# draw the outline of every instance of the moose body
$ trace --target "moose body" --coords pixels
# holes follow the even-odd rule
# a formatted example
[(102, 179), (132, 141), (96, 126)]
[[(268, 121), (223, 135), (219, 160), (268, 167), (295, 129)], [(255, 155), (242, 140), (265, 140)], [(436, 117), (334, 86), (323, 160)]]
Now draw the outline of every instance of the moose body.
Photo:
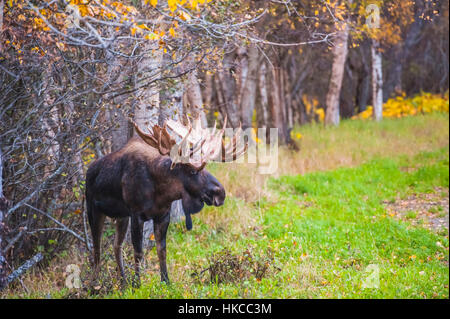
[(120, 275), (125, 279), (121, 250), (130, 219), (131, 219), (131, 237), (134, 250), (136, 278), (139, 282), (139, 265), (143, 255), (143, 226), (144, 222), (152, 219), (154, 223), (154, 231), (162, 281), (169, 282), (166, 264), (166, 235), (170, 220), (170, 208), (173, 201), (182, 199), (182, 204), (186, 219), (186, 226), (189, 231), (192, 227), (191, 214), (197, 213), (203, 208), (204, 204), (218, 206), (223, 205), (225, 198), (225, 190), (218, 180), (203, 168), (199, 169), (187, 164), (180, 163), (174, 164), (169, 156), (163, 155), (139, 137), (134, 137), (121, 149), (93, 162), (87, 171), (86, 186), (86, 195), (88, 219), (92, 234), (94, 253), (94, 269), (97, 274), (100, 266), (100, 247), (104, 221), (107, 216), (116, 219), (116, 232), (114, 244), (114, 252)]

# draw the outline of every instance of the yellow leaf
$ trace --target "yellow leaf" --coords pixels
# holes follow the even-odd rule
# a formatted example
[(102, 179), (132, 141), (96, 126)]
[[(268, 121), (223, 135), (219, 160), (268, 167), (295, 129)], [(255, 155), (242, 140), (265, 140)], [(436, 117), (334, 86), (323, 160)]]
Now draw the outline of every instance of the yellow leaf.
[(175, 30), (171, 27), (169, 30), (170, 35), (173, 37), (175, 37)]
[(170, 10), (173, 12), (176, 10), (177, 6), (177, 1), (175, 0), (168, 0), (168, 5)]
[(137, 26), (140, 28), (146, 30), (151, 31), (151, 30), (147, 25), (143, 24)]
[(190, 21), (191, 19), (191, 17), (186, 12), (182, 11), (179, 14), (180, 18), (185, 21)]
[(148, 33), (150, 34), (146, 34), (144, 37), (145, 39), (150, 40), (154, 40), (159, 39), (159, 36), (157, 34), (153, 33)]
[(157, 5), (158, 1), (159, 0), (150, 0), (150, 4), (155, 7)]

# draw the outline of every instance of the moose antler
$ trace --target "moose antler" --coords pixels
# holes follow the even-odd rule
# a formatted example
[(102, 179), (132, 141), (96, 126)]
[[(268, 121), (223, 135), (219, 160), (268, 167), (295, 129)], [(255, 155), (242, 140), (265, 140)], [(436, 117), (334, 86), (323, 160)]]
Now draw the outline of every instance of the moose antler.
[[(231, 162), (237, 159), (245, 153), (248, 148), (248, 144), (242, 145), (238, 145), (241, 140), (242, 128), (239, 128), (229, 144), (225, 145), (223, 138), (227, 121), (225, 117), (224, 126), (221, 130), (216, 130), (216, 122), (212, 131), (207, 128), (202, 128), (199, 116), (192, 123), (187, 116), (188, 125), (184, 125), (181, 121), (168, 120), (162, 129), (159, 125), (154, 125), (151, 129), (149, 134), (142, 132), (135, 122), (134, 125), (137, 132), (146, 143), (159, 150), (160, 154), (165, 155), (170, 154), (172, 161), (172, 169), (175, 164), (182, 162), (190, 165), (198, 171), (202, 170), (209, 161)], [(174, 137), (168, 132), (167, 128), (174, 132), (181, 140), (178, 144)], [(189, 149), (188, 155), (186, 157), (186, 149)]]
[(158, 125), (154, 125), (149, 133), (144, 133), (134, 121), (133, 124), (138, 134), (146, 143), (155, 148), (158, 149), (161, 155), (166, 155), (170, 154), (170, 152), (173, 146), (176, 145), (176, 141), (172, 138), (167, 129), (166, 125), (162, 128)]

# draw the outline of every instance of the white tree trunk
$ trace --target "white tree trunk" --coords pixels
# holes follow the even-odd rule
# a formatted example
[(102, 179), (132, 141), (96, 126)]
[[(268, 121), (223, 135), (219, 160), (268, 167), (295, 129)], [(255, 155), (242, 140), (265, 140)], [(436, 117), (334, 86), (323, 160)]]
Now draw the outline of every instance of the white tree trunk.
[[(134, 120), (139, 127), (146, 131), (150, 124), (158, 124), (158, 122), (160, 111), (160, 90), (159, 86), (153, 83), (148, 86), (143, 87), (137, 90), (135, 94), (134, 116)], [(136, 81), (135, 85), (139, 86), (143, 84), (139, 81), (142, 79), (147, 79), (145, 81), (150, 81), (159, 76), (159, 71), (161, 67), (162, 55), (160, 50), (156, 50), (153, 55), (151, 51), (151, 47), (145, 47), (142, 58), (138, 65), (138, 72), (136, 76)], [(137, 132), (133, 132), (133, 135), (136, 136)]]
[(182, 119), (183, 111), (183, 102), (184, 88), (181, 79), (175, 79), (170, 85), (170, 87), (167, 87), (162, 90), (160, 96), (161, 100), (160, 105), (160, 111), (158, 123), (162, 125), (169, 119), (177, 120)]
[(195, 116), (200, 116), (201, 120), (202, 128), (206, 128), (208, 125), (205, 113), (203, 110), (204, 105), (200, 85), (198, 78), (197, 70), (192, 70), (188, 75), (187, 83), (185, 83), (185, 88), (188, 107), (189, 112), (190, 112)]
[(211, 73), (207, 72), (206, 72), (205, 76), (205, 80), (203, 94), (204, 107), (209, 110), (211, 110), (212, 105), (213, 91), (213, 85), (214, 87), (213, 81), (213, 77)]
[[(129, 132), (128, 121), (124, 113), (127, 113), (127, 95), (125, 94), (114, 97), (114, 99), (111, 93), (111, 96), (107, 96), (106, 101), (109, 102), (107, 111), (105, 115), (109, 125), (111, 126), (111, 133), (109, 141), (106, 144), (107, 152), (113, 152), (122, 148), (127, 142), (129, 138)], [(123, 68), (129, 68), (126, 62), (115, 58), (110, 52), (108, 55), (108, 68), (107, 75), (111, 82), (112, 83), (116, 82), (124, 86), (128, 83), (124, 76), (128, 73)]]
[[(160, 113), (160, 87), (154, 83), (144, 86), (135, 92), (134, 119), (135, 123), (146, 132), (148, 126), (158, 124)], [(135, 78), (135, 85), (139, 87), (145, 83), (150, 82), (159, 76), (162, 62), (162, 54), (161, 50), (156, 49), (152, 52), (153, 47), (157, 44), (148, 43), (143, 49), (141, 53), (142, 57), (138, 64), (137, 69), (138, 71)], [(144, 247), (149, 247), (151, 244), (150, 238), (153, 233), (153, 221), (144, 222), (143, 239), (143, 243)], [(136, 136), (137, 132), (133, 131), (133, 135)]]
[(335, 45), (333, 48), (333, 59), (332, 70), (326, 101), (326, 109), (325, 124), (330, 125), (339, 125), (340, 119), (339, 103), (341, 90), (345, 67), (345, 62), (347, 57), (348, 49), (347, 45), (349, 32), (347, 24), (343, 21), (341, 31), (338, 31), (336, 38)]
[(244, 129), (248, 128), (252, 126), (252, 121), (253, 113), (255, 105), (256, 98), (257, 80), (257, 72), (259, 64), (259, 57), (257, 45), (251, 44), (247, 50), (248, 56), (248, 67), (245, 78), (242, 78), (241, 89), (241, 96), (240, 100), (241, 110), (241, 115), (243, 122), (243, 127)]
[(270, 127), (269, 118), (269, 109), (268, 111), (269, 105), (267, 87), (266, 75), (267, 71), (266, 63), (263, 61), (260, 68), (259, 73), (259, 86), (261, 102), (261, 107), (263, 115), (263, 128), (265, 128)]
[(286, 112), (286, 119), (287, 125), (289, 129), (293, 128), (294, 124), (294, 119), (292, 101), (291, 94), (292, 90), (291, 86), (291, 82), (289, 78), (289, 74), (286, 69), (283, 69), (284, 87), (285, 85), (284, 92), (284, 96)]
[(383, 89), (382, 66), (382, 56), (379, 50), (379, 42), (373, 39), (371, 48), (372, 56), (372, 86), (373, 108), (373, 117), (376, 121), (380, 121), (382, 119), (383, 99)]
[[(162, 91), (161, 96), (159, 124), (163, 125), (166, 120), (171, 119), (175, 120), (182, 119), (183, 111), (183, 99), (185, 87), (185, 83), (182, 82), (181, 78), (176, 78), (171, 84)], [(186, 92), (186, 95), (191, 94), (192, 101), (191, 108), (193, 112), (201, 116), (206, 123), (206, 118), (204, 117), (204, 113), (201, 108), (202, 104), (201, 92), (199, 86), (196, 76), (192, 78), (192, 73), (191, 71), (190, 78), (192, 86), (188, 87), (194, 92)], [(171, 222), (177, 222), (182, 220), (184, 213), (181, 200), (177, 200), (172, 203), (170, 213)], [(166, 54), (164, 57), (164, 65), (169, 65), (173, 62), (170, 55)], [(181, 73), (181, 67), (178, 67), (172, 72), (177, 73)], [(198, 104), (199, 108), (195, 108), (196, 104)]]

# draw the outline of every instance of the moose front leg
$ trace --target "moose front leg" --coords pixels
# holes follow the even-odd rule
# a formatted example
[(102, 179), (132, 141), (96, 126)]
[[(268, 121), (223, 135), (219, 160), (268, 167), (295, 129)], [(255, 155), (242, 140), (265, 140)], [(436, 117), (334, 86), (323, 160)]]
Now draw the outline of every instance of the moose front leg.
[(167, 274), (166, 255), (166, 237), (167, 231), (170, 221), (170, 210), (162, 217), (154, 220), (154, 231), (157, 249), (157, 251), (160, 267), (161, 281), (164, 282), (169, 283), (168, 272)]
[(140, 286), (140, 264), (142, 260), (143, 256), (143, 229), (144, 221), (138, 216), (135, 215), (131, 217), (131, 237), (134, 250), (135, 264), (135, 277), (133, 282), (133, 286)]

